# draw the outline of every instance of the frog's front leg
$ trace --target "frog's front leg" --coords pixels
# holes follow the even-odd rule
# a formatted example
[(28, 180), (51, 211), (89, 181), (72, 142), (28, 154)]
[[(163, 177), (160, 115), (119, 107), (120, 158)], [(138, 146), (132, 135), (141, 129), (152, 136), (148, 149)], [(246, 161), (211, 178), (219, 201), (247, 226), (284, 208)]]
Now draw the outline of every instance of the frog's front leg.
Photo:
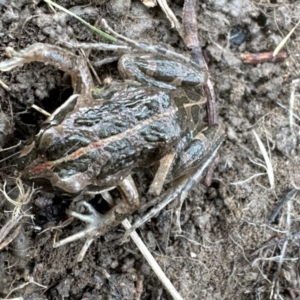
[(81, 57), (74, 54), (69, 51), (54, 45), (40, 43), (36, 43), (20, 51), (15, 51), (13, 48), (9, 47), (6, 48), (6, 52), (8, 56), (12, 57), (11, 59), (4, 61), (0, 63), (0, 71), (8, 71), (18, 66), (22, 66), (23, 64), (37, 61), (52, 65), (56, 68), (62, 70), (70, 75), (72, 79), (72, 84), (75, 92), (83, 94), (90, 92), (93, 85), (93, 81), (90, 72), (84, 59)]
[(53, 247), (58, 247), (71, 242), (82, 238), (86, 238), (86, 241), (80, 253), (78, 261), (82, 260), (86, 251), (96, 236), (103, 235), (121, 223), (125, 218), (133, 213), (139, 206), (139, 198), (137, 190), (131, 176), (129, 176), (119, 183), (118, 188), (122, 194), (122, 198), (121, 202), (115, 205), (109, 212), (104, 215), (98, 213), (89, 203), (85, 202), (81, 203), (85, 206), (89, 214), (84, 214), (78, 213), (74, 211), (69, 211), (68, 214), (87, 223), (86, 228), (77, 233), (62, 240), (54, 243)]

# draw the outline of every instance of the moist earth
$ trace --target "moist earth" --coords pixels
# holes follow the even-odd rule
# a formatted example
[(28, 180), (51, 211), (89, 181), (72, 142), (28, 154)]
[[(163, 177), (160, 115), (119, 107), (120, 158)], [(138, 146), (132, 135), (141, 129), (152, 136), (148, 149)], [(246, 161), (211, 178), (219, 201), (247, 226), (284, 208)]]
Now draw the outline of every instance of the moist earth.
[[(197, 2), (198, 34), (214, 86), (218, 108), (218, 121), (225, 129), (227, 138), (219, 153), (219, 161), (213, 176), (212, 184), (208, 187), (201, 182), (193, 188), (183, 205), (181, 213), (181, 234), (175, 233), (174, 214), (177, 203), (173, 203), (137, 231), (183, 299), (300, 299), (299, 272), (299, 198), (297, 191), (299, 184), (299, 63), (299, 27), (294, 31), (284, 48), (289, 56), (282, 62), (262, 62), (255, 64), (244, 64), (240, 57), (241, 53), (272, 52), (299, 20), (300, 1), (207, 0)], [(1, 250), (0, 255), (0, 297), (31, 299), (171, 299), (133, 242), (129, 240), (121, 244), (124, 228), (119, 227), (93, 242), (81, 263), (75, 262), (84, 241), (79, 241), (53, 249), (53, 238), (60, 239), (78, 231), (84, 225), (78, 221), (57, 230), (50, 229), (67, 219), (66, 210), (70, 205), (70, 200), (36, 190), (26, 205), (21, 208), (23, 217), (4, 239), (4, 226), (10, 223), (14, 206), (0, 193)], [(15, 160), (21, 148), (19, 144), (36, 134), (45, 117), (29, 107), (34, 103), (50, 113), (72, 94), (69, 77), (54, 68), (40, 63), (33, 63), (1, 74), (0, 101), (0, 186), (13, 200), (20, 199), (28, 188), (15, 179), (19, 176)], [(36, 42), (59, 44), (66, 42), (107, 42), (73, 18), (58, 10), (53, 10), (42, 1), (0, 1), (0, 61), (5, 60), (5, 48), (9, 46), (19, 50)], [(79, 1), (59, 1), (61, 5), (83, 18), (92, 25), (99, 26), (102, 17), (117, 32), (132, 39), (155, 44), (164, 43), (187, 52), (182, 40), (159, 7), (147, 8), (139, 1), (118, 0), (89, 2)], [(102, 81), (107, 83), (115, 79), (120, 80), (116, 62), (102, 65), (104, 59), (115, 56), (116, 53), (88, 50), (84, 52)], [(151, 170), (138, 170), (134, 177), (143, 203), (150, 199), (146, 193), (153, 178)], [(169, 1), (170, 8), (181, 21), (183, 1)], [(96, 196), (91, 203), (103, 210), (100, 196)], [(7, 246), (2, 246), (16, 230), (18, 234)], [(129, 218), (132, 223), (139, 217), (138, 212)], [(285, 201), (280, 209), (279, 205), (287, 194)], [(278, 215), (271, 216), (279, 206)]]

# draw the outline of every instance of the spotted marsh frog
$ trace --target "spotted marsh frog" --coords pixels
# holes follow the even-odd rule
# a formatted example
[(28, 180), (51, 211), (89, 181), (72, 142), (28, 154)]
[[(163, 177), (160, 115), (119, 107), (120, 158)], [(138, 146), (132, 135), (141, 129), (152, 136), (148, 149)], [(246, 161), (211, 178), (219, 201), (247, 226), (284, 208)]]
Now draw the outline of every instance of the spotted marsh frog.
[(77, 214), (73, 214), (90, 224), (98, 233), (103, 234), (116, 225), (139, 207), (138, 196), (133, 182), (127, 178), (133, 168), (150, 166), (159, 161), (167, 155), (175, 153), (162, 182), (170, 182), (185, 174), (193, 174), (222, 143), (224, 136), (221, 126), (215, 125), (204, 130), (200, 115), (203, 104), (198, 94), (194, 89), (202, 85), (206, 79), (206, 73), (177, 59), (168, 59), (165, 53), (158, 55), (142, 54), (138, 56), (126, 55), (120, 59), (118, 67), (121, 74), (127, 81), (112, 84), (102, 89), (96, 99), (92, 98), (93, 81), (85, 61), (81, 58), (62, 48), (51, 45), (38, 43), (18, 52), (8, 47), (7, 51), (14, 58), (0, 63), (0, 70), (8, 70), (22, 64), (37, 61), (50, 64), (70, 74), (75, 93), (44, 122), (42, 128), (31, 144), (25, 146), (20, 156), (20, 164), (23, 169), (22, 178), (27, 182), (59, 194), (73, 196), (87, 192), (104, 192), (116, 187), (120, 189), (124, 199), (101, 218), (90, 206), (86, 205), (91, 213), (90, 217)]

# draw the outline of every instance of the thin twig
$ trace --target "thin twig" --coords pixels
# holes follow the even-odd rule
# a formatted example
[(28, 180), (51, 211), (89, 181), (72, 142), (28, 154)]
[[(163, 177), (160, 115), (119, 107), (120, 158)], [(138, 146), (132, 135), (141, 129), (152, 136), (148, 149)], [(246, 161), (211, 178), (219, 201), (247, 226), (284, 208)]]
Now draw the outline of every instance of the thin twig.
[(3, 86), (1, 87), (7, 91), (10, 91), (10, 87), (5, 84), (1, 79), (0, 81), (0, 86)]
[[(133, 241), (147, 261), (154, 272), (162, 283), (163, 285), (173, 298), (174, 299), (178, 300), (183, 299), (172, 284), (160, 267), (146, 246), (140, 238), (137, 233), (132, 227), (132, 226), (128, 220), (129, 219), (126, 219), (122, 221), (122, 223), (123, 227), (127, 230), (126, 231), (130, 230), (130, 234), (129, 234)], [(110, 205), (113, 205), (113, 199), (109, 193), (107, 192), (103, 192), (102, 195), (105, 199)]]
[(293, 114), (291, 115), (298, 120), (299, 121), (300, 121), (300, 117), (293, 112), (289, 111), (291, 110), (279, 102), (276, 103), (279, 105), (279, 106), (287, 111), (288, 111), (289, 114)]
[(294, 195), (297, 191), (296, 189), (291, 189), (290, 191), (286, 193), (282, 200), (281, 200), (277, 206), (276, 210), (273, 212), (269, 219), (269, 224), (272, 224), (274, 222), (280, 211), (283, 207)]
[[(135, 231), (134, 231), (130, 233), (130, 236), (137, 246), (147, 261), (166, 289), (170, 294), (173, 298), (175, 300), (183, 300), (183, 299), (170, 281), (160, 267), (156, 261), (153, 257), (148, 249)], [(131, 224), (126, 218), (122, 223), (123, 226), (127, 231), (131, 229)]]
[(98, 75), (90, 61), (87, 56), (83, 49), (80, 49), (80, 51), (84, 57), (89, 67), (89, 68), (94, 76), (96, 80), (98, 85), (101, 85), (101, 81)]
[(286, 221), (287, 227), (286, 240), (283, 244), (282, 248), (281, 249), (280, 255), (278, 258), (278, 265), (276, 273), (274, 277), (273, 284), (274, 282), (274, 287), (273, 292), (275, 289), (275, 295), (277, 296), (280, 294), (279, 277), (282, 267), (283, 262), (287, 247), (290, 236), (291, 220), (291, 216), (292, 202), (290, 201), (288, 202), (287, 203), (287, 212)]
[(293, 110), (295, 99), (295, 90), (298, 85), (300, 80), (298, 79), (294, 80), (293, 79), (291, 86), (291, 94), (289, 104), (290, 109), (289, 110), (289, 119), (290, 129), (293, 135), (294, 132), (293, 127)]
[(34, 284), (42, 288), (47, 289), (47, 286), (45, 286), (41, 284), (40, 284), (35, 281), (34, 280), (32, 276), (29, 276), (29, 281), (24, 283), (13, 289), (6, 295), (6, 298), (9, 297), (10, 294), (17, 290), (23, 289), (23, 288), (32, 283), (33, 284)]
[(191, 50), (191, 54), (194, 60), (198, 63), (200, 67), (207, 70), (208, 74), (208, 78), (206, 83), (204, 86), (204, 90), (206, 95), (207, 101), (208, 125), (217, 124), (217, 117), (216, 98), (213, 86), (213, 83), (210, 78), (209, 70), (204, 58), (198, 37), (198, 30), (196, 9), (197, 0), (185, 0), (183, 11), (183, 22), (184, 40), (186, 44)]
[[(214, 90), (214, 84), (210, 78), (209, 69), (204, 58), (198, 37), (198, 24), (197, 19), (196, 8), (197, 0), (185, 0), (183, 11), (183, 23), (184, 39), (185, 43), (191, 50), (191, 56), (195, 61), (202, 69), (206, 70), (208, 76), (206, 82), (203, 87), (207, 102), (206, 108), (207, 110), (208, 125), (217, 124), (217, 107), (216, 98)], [(219, 158), (216, 156), (216, 161), (212, 163), (207, 172), (205, 179), (205, 183), (209, 186), (212, 181), (213, 174)]]
[(244, 64), (257, 64), (265, 62), (280, 62), (286, 59), (287, 57), (287, 53), (285, 52), (280, 52), (275, 56), (274, 57), (272, 52), (264, 52), (262, 53), (241, 53), (240, 56)]
[(46, 111), (38, 106), (34, 104), (30, 107), (33, 109), (34, 109), (40, 113), (47, 117), (49, 117), (51, 114)]

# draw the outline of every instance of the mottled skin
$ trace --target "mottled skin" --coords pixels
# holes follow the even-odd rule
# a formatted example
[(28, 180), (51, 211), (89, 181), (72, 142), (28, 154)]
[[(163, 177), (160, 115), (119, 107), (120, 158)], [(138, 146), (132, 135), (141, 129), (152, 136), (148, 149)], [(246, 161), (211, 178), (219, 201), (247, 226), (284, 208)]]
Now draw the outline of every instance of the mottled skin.
[[(85, 189), (95, 187), (99, 190), (118, 185), (118, 182), (125, 178), (133, 167), (143, 165), (148, 165), (164, 155), (175, 145), (181, 134), (181, 129), (178, 119), (178, 114), (168, 94), (155, 88), (147, 87), (142, 90), (133, 88), (129, 93), (130, 88), (125, 84), (121, 86), (122, 90), (114, 100), (97, 100), (87, 107), (82, 107), (81, 102), (78, 106), (78, 98), (74, 98), (75, 106), (58, 125), (49, 127), (41, 134), (37, 138), (29, 154), (36, 153), (36, 158), (30, 157), (30, 161), (23, 171), (23, 177), (34, 181), (58, 192), (60, 191), (69, 194), (76, 194)], [(125, 99), (129, 95), (135, 99)]]
[(102, 192), (118, 186), (122, 191), (123, 195), (127, 195), (122, 203), (113, 208), (97, 225), (106, 227), (101, 234), (116, 225), (129, 214), (137, 209), (139, 202), (133, 184), (126, 179), (134, 167), (147, 167), (157, 162), (167, 154), (174, 152), (175, 154), (165, 181), (169, 182), (193, 169), (197, 168), (222, 139), (224, 135), (219, 125), (206, 129), (207, 138), (200, 132), (202, 127), (200, 114), (203, 104), (197, 90), (206, 80), (206, 73), (193, 65), (189, 65), (177, 58), (169, 59), (169, 54), (146, 54), (138, 56), (124, 55), (119, 62), (119, 70), (123, 77), (131, 80), (123, 83), (115, 83), (102, 89), (95, 100), (91, 94), (93, 82), (85, 62), (82, 58), (56, 46), (44, 44), (35, 44), (20, 52), (9, 49), (13, 59), (0, 63), (0, 69), (8, 70), (20, 64), (35, 61), (39, 61), (53, 65), (71, 74), (74, 90), (79, 93), (72, 96), (45, 121), (41, 130), (30, 145), (25, 146), (20, 156), (20, 165), (23, 170), (22, 178), (46, 190), (65, 195), (73, 196), (86, 192)]
[[(92, 99), (86, 88), (82, 88), (84, 94), (72, 97), (61, 107), (56, 110), (44, 123), (43, 128), (36, 137), (33, 143), (25, 147), (21, 155), (20, 164), (24, 165), (23, 178), (47, 190), (66, 195), (76, 195), (83, 191), (102, 191), (118, 185), (130, 172), (135, 166), (148, 166), (159, 160), (174, 148), (176, 152), (183, 151), (189, 145), (202, 126), (200, 115), (203, 103), (197, 93), (192, 90), (190, 86), (200, 86), (205, 79), (205, 75), (175, 60), (169, 61), (161, 56), (145, 55), (137, 58), (126, 54), (119, 62), (119, 68), (124, 77), (150, 83), (155, 85), (140, 85), (136, 82), (122, 83), (115, 83), (103, 89), (96, 100)], [(74, 55), (67, 55), (65, 50), (52, 46), (48, 49), (52, 54), (54, 58), (46, 51), (48, 46), (43, 44), (44, 61), (53, 64), (53, 60), (59, 58), (59, 63), (66, 66), (62, 69), (69, 70), (81, 59)], [(169, 181), (174, 177), (169, 173)], [(176, 72), (181, 75), (174, 78)], [(164, 79), (163, 83), (156, 78)]]

